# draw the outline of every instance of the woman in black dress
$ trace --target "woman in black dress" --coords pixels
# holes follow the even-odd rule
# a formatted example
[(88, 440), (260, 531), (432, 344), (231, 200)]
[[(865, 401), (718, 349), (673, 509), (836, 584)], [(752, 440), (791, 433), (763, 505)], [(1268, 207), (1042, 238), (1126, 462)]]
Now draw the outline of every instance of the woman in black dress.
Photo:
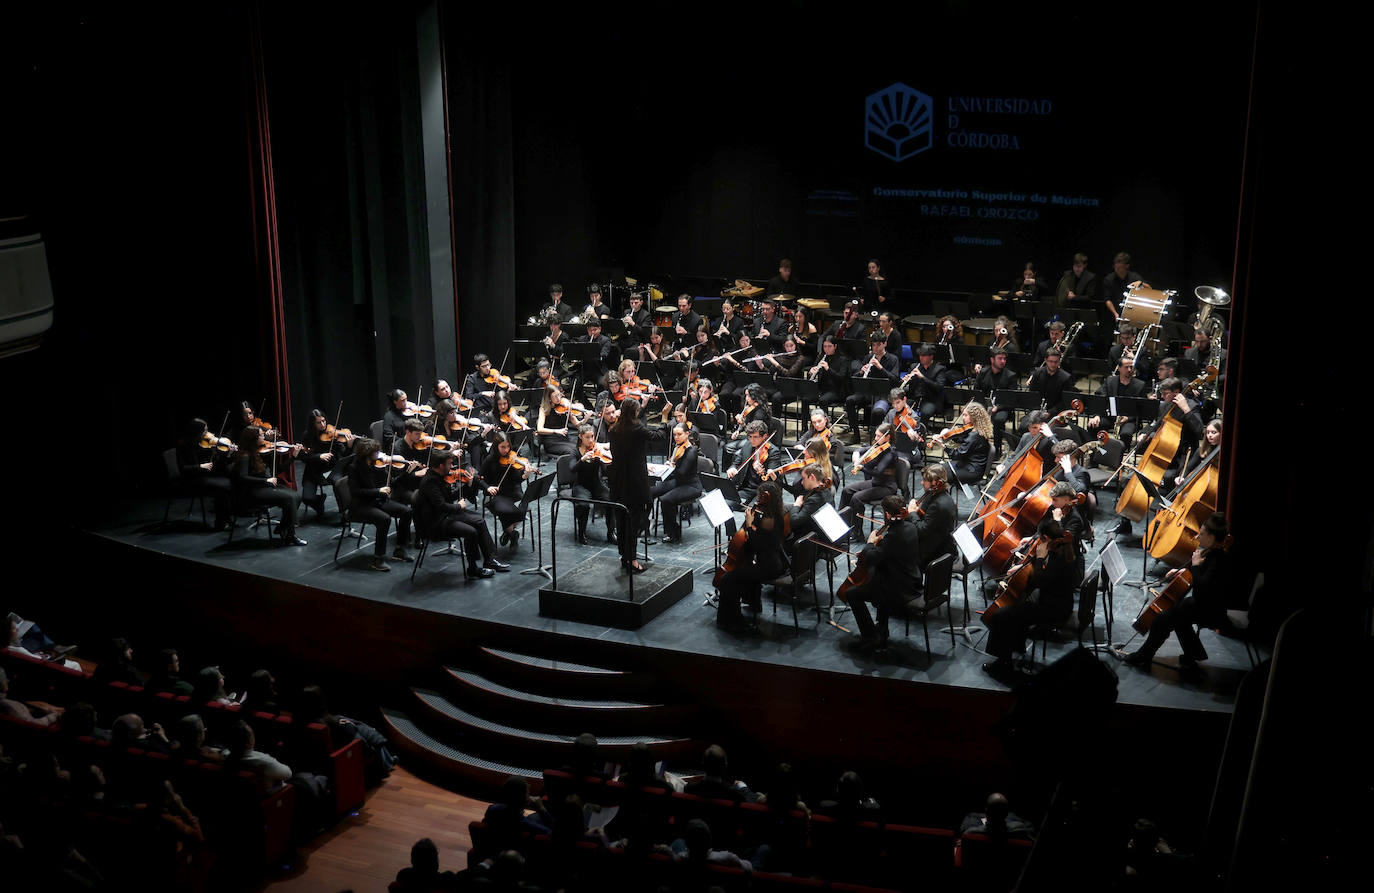
[(608, 468), (607, 477), (611, 501), (626, 505), (627, 516), (624, 523), (619, 525), (619, 544), (622, 566), (632, 573), (641, 573), (645, 569), (635, 557), (636, 541), (644, 526), (650, 495), (647, 471), (647, 455), (649, 443), (659, 437), (661, 432), (650, 431), (640, 419), (640, 404), (637, 399), (627, 397), (620, 402), (620, 416), (609, 431), (612, 461)]
[(285, 485), (280, 476), (294, 459), (295, 452), (286, 453), (284, 461), (281, 456), (269, 457), (273, 464), (269, 465), (258, 452), (262, 442), (262, 428), (246, 426), (240, 434), (234, 468), (234, 485), (249, 504), (260, 504), (280, 509), (281, 515), (278, 529), (281, 539), (288, 545), (303, 546), (307, 543), (296, 535), (295, 528), (300, 502), (300, 492)]
[(720, 594), (717, 618), (717, 625), (728, 630), (737, 630), (745, 625), (740, 608), (742, 602), (747, 602), (756, 613), (762, 609), (761, 595), (762, 583), (778, 578), (786, 569), (788, 563), (782, 546), (788, 531), (787, 515), (782, 504), (781, 488), (775, 482), (766, 482), (760, 486), (755, 504), (746, 510), (744, 525), (741, 531), (746, 537), (734, 568), (721, 574), (717, 588)]

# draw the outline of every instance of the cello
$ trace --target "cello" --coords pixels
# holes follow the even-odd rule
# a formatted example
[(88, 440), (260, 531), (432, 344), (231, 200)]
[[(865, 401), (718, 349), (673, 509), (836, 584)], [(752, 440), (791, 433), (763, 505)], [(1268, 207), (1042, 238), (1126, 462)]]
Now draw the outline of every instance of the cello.
[[(1132, 623), (1133, 629), (1142, 634), (1147, 634), (1154, 621), (1158, 616), (1176, 605), (1191, 590), (1193, 579), (1191, 569), (1187, 566), (1182, 566), (1163, 589), (1157, 592), (1148, 590), (1156, 596), (1149, 604), (1144, 607)], [(1233, 542), (1233, 537), (1229, 535), (1216, 547), (1228, 552)]]
[(1221, 450), (1215, 448), (1183, 483), (1172, 503), (1158, 512), (1155, 517), (1155, 533), (1151, 542), (1150, 553), (1153, 557), (1173, 567), (1184, 567), (1197, 544), (1196, 537), (1204, 522), (1217, 508), (1220, 476), (1216, 460)]
[[(1043, 479), (1045, 472), (1043, 456), (1037, 447), (1044, 437), (1043, 432), (1018, 455), (1004, 473), (1001, 486), (985, 511), (984, 541), (989, 542), (1014, 522), (1016, 513), (1013, 500), (1035, 487)], [(1063, 422), (1083, 408), (1083, 403), (1075, 398), (1072, 406), (1042, 423), (1042, 432)]]
[[(838, 599), (849, 605), (851, 591), (856, 588), (868, 584), (872, 577), (873, 570), (869, 562), (865, 551), (861, 551), (854, 567), (836, 593)], [(900, 520), (909, 517), (908, 509), (905, 505), (899, 515), (892, 519), (885, 520), (883, 526), (877, 531), (876, 538), (871, 545), (876, 545), (881, 542), (893, 520)]]
[(1051, 550), (1071, 545), (1074, 536), (1066, 530), (1061, 537), (1054, 539), (1042, 534), (1037, 536), (1035, 540), (1027, 545), (1027, 551), (1021, 561), (1009, 570), (1006, 577), (998, 586), (998, 594), (994, 601), (985, 608), (981, 615), (985, 620), (999, 610), (1010, 606), (1020, 601), (1028, 589), (1034, 573), (1034, 557), (1036, 549), (1042, 544), (1047, 545)]
[[(984, 557), (985, 567), (1000, 569), (1010, 561), (1024, 538), (1033, 534), (1051, 507), (1050, 491), (1059, 480), (1055, 473), (1062, 470), (1062, 466), (1057, 463), (1035, 485), (1018, 499), (1002, 507), (997, 516), (999, 520), (1005, 519), (1010, 521), (991, 538), (984, 536), (987, 547)], [(1090, 439), (1073, 452), (1078, 454), (1098, 445), (1104, 438), (1104, 432), (1096, 439)], [(1075, 494), (1075, 505), (1082, 506), (1087, 502), (1087, 492)]]
[[(1161, 483), (1180, 446), (1183, 430), (1183, 416), (1177, 412), (1178, 405), (1171, 403), (1154, 436), (1135, 465), (1135, 475), (1123, 486), (1114, 510), (1118, 514), (1133, 522), (1143, 522), (1149, 509), (1151, 500), (1148, 493), (1134, 476), (1142, 474), (1157, 486)], [(1216, 366), (1209, 366), (1196, 378), (1184, 387), (1180, 393), (1184, 395), (1206, 384), (1217, 374)], [(1128, 468), (1128, 462), (1123, 460), (1122, 468)]]

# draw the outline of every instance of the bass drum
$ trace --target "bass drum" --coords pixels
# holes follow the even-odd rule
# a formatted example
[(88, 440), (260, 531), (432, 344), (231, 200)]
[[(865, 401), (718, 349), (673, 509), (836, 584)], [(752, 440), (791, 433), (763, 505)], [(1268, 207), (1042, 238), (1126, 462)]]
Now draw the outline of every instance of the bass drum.
[(1121, 307), (1121, 319), (1132, 324), (1140, 331), (1147, 326), (1162, 323), (1174, 299), (1177, 295), (1177, 291), (1163, 291), (1141, 286), (1135, 286), (1128, 289), (1126, 298)]
[(986, 345), (992, 341), (996, 322), (996, 318), (973, 318), (962, 321), (965, 343), (977, 345)]
[(907, 342), (914, 346), (924, 342), (934, 343), (938, 339), (936, 327), (939, 319), (936, 315), (916, 315), (905, 317), (902, 321)]

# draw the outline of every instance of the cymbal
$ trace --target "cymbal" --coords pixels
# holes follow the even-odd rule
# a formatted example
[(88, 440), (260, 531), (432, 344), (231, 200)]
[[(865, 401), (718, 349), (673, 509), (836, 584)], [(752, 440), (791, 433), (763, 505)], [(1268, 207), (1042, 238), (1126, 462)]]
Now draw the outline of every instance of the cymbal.
[(772, 296), (773, 301), (781, 303), (794, 301), (797, 299), (795, 295), (785, 294), (778, 294)]
[(625, 282), (627, 286), (633, 287), (638, 284), (638, 280), (634, 278), (629, 277), (625, 277)]
[(1231, 297), (1225, 292), (1220, 289), (1209, 286), (1199, 286), (1194, 289), (1195, 295), (1200, 302), (1214, 306), (1225, 306), (1231, 302)]

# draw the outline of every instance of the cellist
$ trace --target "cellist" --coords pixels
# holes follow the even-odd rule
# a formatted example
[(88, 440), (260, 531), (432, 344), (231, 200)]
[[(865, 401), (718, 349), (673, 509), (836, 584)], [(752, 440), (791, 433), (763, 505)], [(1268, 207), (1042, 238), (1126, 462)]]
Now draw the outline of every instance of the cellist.
[[(1134, 653), (1118, 652), (1126, 664), (1149, 671), (1155, 653), (1172, 632), (1176, 634), (1182, 648), (1179, 664), (1181, 670), (1196, 670), (1198, 661), (1206, 660), (1208, 656), (1193, 625), (1208, 627), (1218, 625), (1224, 620), (1230, 597), (1230, 573), (1228, 557), (1222, 545), (1229, 532), (1225, 515), (1213, 512), (1197, 535), (1198, 548), (1193, 552), (1188, 569), (1192, 577), (1191, 593), (1154, 618), (1144, 644)], [(1165, 576), (1169, 582), (1186, 569), (1176, 567)]]
[[(1158, 435), (1168, 418), (1172, 416), (1182, 420), (1178, 444), (1171, 464), (1163, 476), (1164, 481), (1174, 480), (1181, 471), (1187, 455), (1196, 450), (1204, 429), (1200, 405), (1185, 394), (1183, 382), (1175, 376), (1171, 376), (1160, 382), (1160, 398), (1161, 410), (1158, 419), (1137, 437), (1135, 450), (1143, 452), (1147, 444)], [(1122, 517), (1115, 531), (1118, 536), (1129, 536), (1132, 532), (1131, 520)]]
[(782, 545), (788, 526), (782, 504), (781, 490), (775, 482), (760, 485), (756, 502), (746, 510), (742, 533), (744, 540), (738, 551), (731, 549), (734, 567), (722, 573), (717, 586), (720, 594), (716, 625), (730, 631), (740, 631), (746, 627), (740, 608), (742, 602), (747, 601), (756, 614), (762, 609), (761, 594), (762, 584), (781, 575), (787, 565)]
[[(1030, 545), (1031, 576), (1024, 595), (1018, 601), (984, 617), (988, 632), (986, 651), (994, 660), (983, 664), (983, 670), (1003, 682), (1014, 673), (1011, 653), (1025, 650), (1026, 634), (1032, 625), (1043, 622), (1057, 622), (1067, 617), (1073, 608), (1073, 591), (1078, 582), (1077, 553), (1073, 536), (1067, 533), (1060, 521), (1048, 515), (1040, 522), (1036, 537)], [(1061, 483), (1057, 488), (1072, 486)]]
[[(881, 505), (885, 521), (883, 528), (871, 531), (859, 558), (859, 564), (867, 567), (869, 572), (867, 581), (848, 589), (847, 597), (862, 637), (859, 647), (864, 650), (880, 650), (886, 647), (888, 635), (888, 617), (894, 607), (899, 608), (915, 600), (918, 605), (923, 605), (919, 534), (907, 511), (907, 506), (900, 495), (894, 493), (883, 498)], [(865, 603), (873, 603), (878, 611), (876, 626)]]

